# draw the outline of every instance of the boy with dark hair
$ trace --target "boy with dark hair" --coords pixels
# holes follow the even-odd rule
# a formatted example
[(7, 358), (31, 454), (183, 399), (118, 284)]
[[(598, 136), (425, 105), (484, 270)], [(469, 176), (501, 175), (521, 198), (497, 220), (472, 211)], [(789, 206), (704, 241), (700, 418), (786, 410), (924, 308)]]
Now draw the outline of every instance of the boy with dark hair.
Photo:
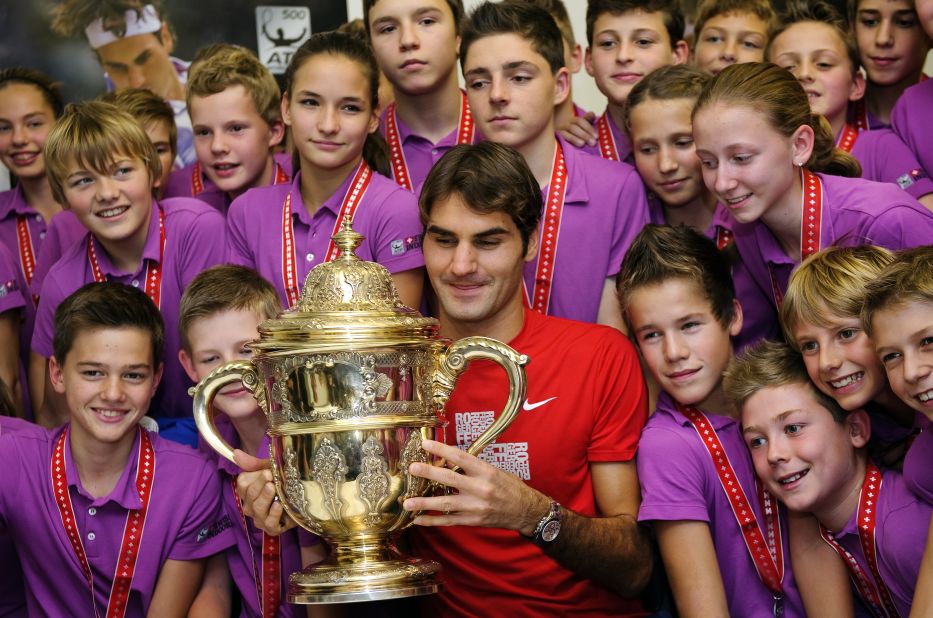
[(460, 90), (456, 72), (457, 58), (460, 48), (461, 23), (464, 15), (462, 0), (364, 0), (364, 16), (373, 51), (382, 73), (394, 87), (394, 101), (385, 107), (380, 120), (380, 129), (388, 145), (393, 180), (408, 190), (417, 190), (431, 168), (442, 155), (454, 145), (474, 142), (477, 137), (473, 118), (465, 94)]
[[(232, 543), (229, 518), (221, 512), (219, 478), (201, 454), (151, 434), (139, 426), (162, 376), (164, 325), (159, 311), (143, 292), (117, 283), (89, 283), (63, 301), (55, 311), (54, 355), (50, 361), (51, 385), (67, 402), (70, 423), (50, 432), (36, 426), (33, 431), (0, 436), (0, 531), (9, 531), (22, 564), (29, 615), (185, 615), (197, 591), (207, 558), (222, 551)], [(56, 585), (49, 586), (52, 568)]]
[[(139, 123), (132, 116), (110, 104), (94, 101), (70, 106), (49, 137), (45, 150), (51, 187), (57, 200), (76, 217), (87, 230), (85, 237), (70, 247), (49, 271), (43, 283), (32, 342), (30, 381), (35, 401), (41, 402), (46, 381), (46, 360), (53, 355), (53, 309), (76, 288), (93, 281), (114, 280), (142, 288), (162, 312), (169, 329), (165, 339), (167, 364), (164, 384), (160, 387), (155, 408), (162, 416), (162, 428), (177, 428), (176, 438), (190, 443), (196, 440), (190, 397), (186, 392), (188, 382), (176, 357), (178, 347), (177, 310), (182, 291), (197, 273), (221, 260), (225, 238), (222, 215), (197, 200), (178, 198), (156, 202), (152, 196), (153, 185), (162, 170), (155, 148)], [(60, 411), (43, 404), (36, 419), (50, 427), (59, 423)]]
[[(930, 110), (933, 110), (933, 80), (928, 79), (907, 88), (900, 96), (891, 113), (891, 127), (913, 151), (928, 176), (933, 175), (933, 142), (929, 138), (929, 126)], [(928, 38), (933, 40), (933, 0), (914, 0), (917, 17)]]
[(663, 391), (639, 441), (638, 473), (643, 495), (638, 520), (652, 523), (679, 613), (683, 616), (755, 616), (772, 615), (803, 616), (803, 606), (790, 568), (786, 518), (770, 494), (758, 492), (752, 465), (733, 409), (726, 403), (722, 388), (722, 373), (734, 354), (731, 339), (742, 330), (742, 307), (735, 298), (728, 260), (712, 241), (691, 228), (649, 225), (641, 232), (625, 258), (618, 280), (619, 297), (632, 339), (640, 351), (644, 366)]
[(520, 152), (540, 185), (545, 205), (540, 228), (542, 242), (538, 256), (525, 265), (526, 301), (531, 308), (541, 313), (623, 328), (612, 282), (630, 242), (648, 219), (646, 198), (640, 178), (629, 164), (605, 161), (577, 150), (555, 135), (553, 108), (567, 98), (569, 81), (559, 30), (547, 11), (523, 2), (510, 1), (499, 3), (486, 2), (475, 9), (464, 28), (461, 58), (470, 103), (483, 136), (492, 141), (511, 146)]
[(923, 542), (929, 527), (933, 508), (910, 492), (900, 472), (892, 470), (881, 471), (864, 451), (871, 432), (867, 414), (862, 410), (846, 411), (811, 383), (800, 354), (784, 344), (764, 342), (749, 350), (730, 367), (723, 381), (728, 398), (740, 409), (744, 440), (751, 451), (756, 473), (767, 489), (791, 511), (812, 513), (819, 522), (822, 538), (836, 551), (847, 566), (859, 597), (876, 616), (905, 616), (910, 613), (924, 548)]
[(684, 18), (678, 0), (589, 0), (586, 15), (587, 32), (586, 69), (594, 78), (599, 89), (607, 98), (607, 107), (596, 123), (596, 138), (586, 150), (607, 159), (632, 162), (632, 148), (630, 140), (625, 131), (624, 119), (626, 100), (634, 85), (657, 68), (672, 64), (681, 64), (687, 62), (689, 51), (684, 36)]
[(178, 130), (178, 145), (176, 163), (178, 167), (195, 162), (191, 125), (185, 102), (185, 84), (189, 64), (170, 56), (176, 43), (161, 0), (64, 0), (53, 9), (52, 29), (64, 36), (85, 35), (105, 72), (108, 88), (117, 90), (132, 87), (149, 89), (172, 105)]

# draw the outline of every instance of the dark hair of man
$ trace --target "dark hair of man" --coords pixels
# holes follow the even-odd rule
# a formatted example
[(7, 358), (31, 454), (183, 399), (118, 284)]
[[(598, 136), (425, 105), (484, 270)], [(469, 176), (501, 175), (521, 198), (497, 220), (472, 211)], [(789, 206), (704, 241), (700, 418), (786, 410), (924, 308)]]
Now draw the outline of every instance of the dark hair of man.
[(542, 208), (541, 191), (535, 178), (524, 159), (516, 150), (508, 146), (488, 141), (472, 145), (459, 145), (446, 152), (428, 174), (419, 197), (419, 210), (422, 223), (426, 225), (434, 205), (455, 195), (470, 209), (481, 214), (503, 212), (510, 217), (518, 230), (522, 241), (523, 252), (527, 250), (530, 235), (537, 228)]
[(152, 348), (153, 368), (157, 367), (163, 360), (164, 337), (164, 324), (160, 311), (144, 292), (133, 287), (109, 281), (89, 283), (80, 288), (65, 299), (56, 309), (54, 323), (53, 352), (59, 364), (63, 364), (77, 337), (84, 332), (102, 329), (135, 328), (150, 334)]
[(480, 39), (501, 34), (514, 34), (530, 43), (533, 50), (544, 58), (554, 74), (564, 66), (563, 40), (560, 30), (551, 15), (544, 9), (521, 1), (507, 0), (501, 2), (485, 2), (472, 11), (467, 20), (461, 36), (461, 64), (466, 67), (466, 60), (470, 47)]

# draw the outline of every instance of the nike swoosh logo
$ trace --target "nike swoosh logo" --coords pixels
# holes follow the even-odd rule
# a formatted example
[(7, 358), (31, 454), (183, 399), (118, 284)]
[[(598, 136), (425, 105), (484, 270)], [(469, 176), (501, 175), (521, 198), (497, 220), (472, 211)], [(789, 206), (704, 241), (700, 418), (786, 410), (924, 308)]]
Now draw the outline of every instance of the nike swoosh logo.
[(556, 396), (548, 399), (537, 402), (532, 404), (526, 399), (523, 405), (523, 410), (528, 411), (532, 411), (556, 399)]

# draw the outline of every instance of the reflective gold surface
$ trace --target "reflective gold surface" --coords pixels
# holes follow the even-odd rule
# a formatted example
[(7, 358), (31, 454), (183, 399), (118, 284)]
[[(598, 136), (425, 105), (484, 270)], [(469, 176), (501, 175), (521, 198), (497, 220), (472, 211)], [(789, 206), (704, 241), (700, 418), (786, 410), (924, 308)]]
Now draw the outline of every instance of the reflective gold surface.
[(299, 305), (260, 325), (260, 340), (251, 344), (256, 353), (252, 361), (236, 361), (219, 367), (195, 388), (194, 417), (204, 438), (220, 455), (232, 460), (232, 448), (216, 433), (210, 407), (216, 392), (231, 382), (241, 381), (253, 394), (267, 418), (273, 474), (279, 497), (287, 513), (304, 528), (323, 537), (333, 550), (327, 560), (290, 577), (288, 600), (297, 603), (334, 603), (374, 600), (433, 593), (439, 589), (437, 563), (404, 556), (395, 549), (392, 537), (411, 524), (415, 515), (401, 508), (405, 498), (429, 494), (430, 483), (407, 472), (409, 463), (430, 461), (420, 441), (433, 438), (443, 419), (443, 409), (461, 373), (472, 359), (493, 360), (504, 367), (511, 385), (506, 406), (492, 426), (469, 447), (475, 455), (502, 432), (519, 412), (525, 391), (524, 365), (529, 359), (497, 341), (475, 336), (451, 344), (438, 338), (438, 322), (400, 304), (389, 274), (381, 265), (359, 260), (353, 252), (362, 237), (346, 226), (334, 238), (342, 253), (335, 261), (317, 266), (307, 277)]

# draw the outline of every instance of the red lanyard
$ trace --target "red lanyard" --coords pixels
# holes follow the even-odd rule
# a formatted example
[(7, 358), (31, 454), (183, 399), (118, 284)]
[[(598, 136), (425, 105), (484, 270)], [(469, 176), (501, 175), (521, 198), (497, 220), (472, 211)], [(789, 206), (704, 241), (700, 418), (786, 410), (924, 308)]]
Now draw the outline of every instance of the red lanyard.
[(281, 594), (280, 584), (281, 578), (280, 547), (279, 537), (262, 533), (262, 570), (261, 575), (257, 566), (254, 554), (252, 539), (247, 522), (237, 492), (235, 477), (231, 477), (232, 495), (237, 508), (249, 548), (262, 618), (273, 618), (279, 609)]
[(850, 123), (846, 123), (841, 133), (838, 141), (836, 147), (850, 154), (857, 139), (860, 130), (858, 129)]
[(802, 187), (801, 222), (801, 261), (820, 250), (821, 246), (821, 224), (823, 212), (823, 192), (822, 183), (819, 176), (802, 167)]
[(734, 235), (732, 231), (722, 226), (716, 226), (717, 228), (716, 243), (717, 247), (720, 251), (725, 249), (734, 241)]
[[(299, 302), (301, 292), (298, 281), (297, 270), (297, 260), (294, 236), (294, 226), (291, 205), (291, 192), (286, 197), (283, 205), (282, 232), (282, 261), (283, 281), (290, 308)], [(341, 205), (333, 231), (332, 236), (338, 232), (347, 216), (353, 218), (372, 179), (373, 175), (371, 168), (363, 161), (361, 161)], [(336, 258), (338, 250), (332, 238), (323, 261), (328, 262)]]
[(852, 117), (855, 123), (855, 129), (858, 131), (870, 130), (867, 108), (864, 98), (857, 100), (853, 103)]
[[(192, 169), (191, 186), (191, 194), (194, 197), (202, 193), (204, 189), (201, 172), (200, 162), (196, 162)], [(274, 162), (274, 168), (272, 176), (272, 184), (282, 184), (290, 181), (289, 177), (277, 162)]]
[[(821, 225), (824, 206), (822, 180), (815, 174), (802, 167), (801, 171), (802, 185), (801, 218), (801, 233), (800, 237), (801, 255), (801, 262), (811, 255), (819, 251), (821, 247)], [(769, 263), (769, 273), (776, 307), (780, 309), (783, 299), (783, 292), (773, 268)]]
[(192, 168), (191, 185), (191, 192), (192, 198), (203, 192), (204, 188), (202, 178), (200, 162), (196, 162)]
[(534, 287), (530, 295), (526, 287), (525, 300), (532, 309), (547, 316), (552, 288), (552, 282), (556, 265), (556, 253), (567, 182), (567, 172), (561, 144), (557, 141), (554, 160), (545, 203), (545, 211), (539, 237), (539, 246)]
[(834, 534), (822, 526), (820, 528), (823, 539), (843, 558), (862, 599), (868, 603), (874, 615), (881, 618), (895, 618), (899, 615), (890, 593), (880, 574), (877, 562), (876, 528), (877, 506), (883, 480), (882, 473), (870, 460), (866, 467), (866, 472), (859, 498), (857, 514), (857, 527), (860, 544), (870, 571), (871, 579), (860, 566), (854, 556), (837, 541)]
[[(106, 618), (118, 618), (124, 615), (133, 579), (150, 499), (155, 470), (155, 455), (148, 433), (139, 428), (140, 439), (135, 483), (142, 505), (140, 509), (128, 512), (120, 547), (119, 556), (106, 611)], [(54, 445), (51, 467), (52, 490), (58, 507), (62, 523), (90, 588), (96, 617), (99, 616), (94, 595), (93, 576), (76, 524), (66, 473), (64, 452), (68, 431), (66, 427)]]
[(708, 418), (698, 409), (677, 404), (678, 409), (692, 424), (713, 462), (723, 490), (729, 502), (740, 529), (748, 551), (761, 581), (774, 596), (777, 602), (783, 595), (782, 584), (784, 573), (783, 550), (778, 505), (756, 479), (756, 488), (766, 523), (767, 539), (765, 536), (720, 440)]
[[(164, 218), (164, 212), (161, 207), (157, 207), (159, 219), (160, 248), (158, 262), (146, 259), (145, 292), (152, 300), (156, 306), (160, 308), (162, 272), (164, 265), (164, 253), (166, 240)], [(95, 282), (102, 282), (107, 280), (99, 266), (93, 241), (93, 237), (89, 235), (87, 242), (87, 254)]]
[[(393, 102), (388, 106), (386, 116), (386, 139), (391, 160), (393, 177), (397, 184), (412, 192), (413, 187), (398, 128), (397, 105)], [(457, 144), (471, 144), (474, 140), (474, 123), (465, 92), (461, 91), (461, 96), (457, 135)]]
[(597, 121), (596, 126), (598, 135), (599, 153), (602, 158), (613, 161), (619, 161), (618, 149), (609, 123), (608, 110)]
[(27, 285), (30, 284), (35, 273), (36, 259), (35, 249), (33, 244), (30, 230), (26, 215), (17, 215), (17, 235), (20, 261)]

